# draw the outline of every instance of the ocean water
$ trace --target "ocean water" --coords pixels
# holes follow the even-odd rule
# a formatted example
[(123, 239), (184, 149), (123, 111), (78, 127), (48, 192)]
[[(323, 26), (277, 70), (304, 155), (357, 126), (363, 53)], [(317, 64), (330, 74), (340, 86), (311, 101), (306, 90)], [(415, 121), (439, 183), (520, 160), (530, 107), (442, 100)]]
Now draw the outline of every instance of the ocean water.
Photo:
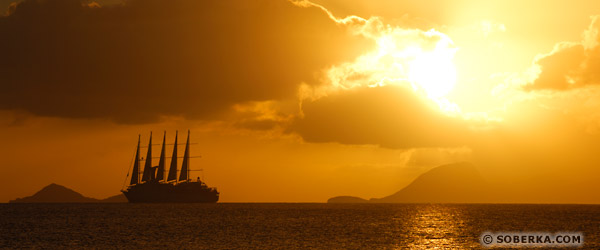
[(584, 249), (600, 249), (600, 205), (529, 205), (485, 204), (321, 204), (303, 203), (297, 204), (220, 203), (216, 204), (0, 204), (0, 249), (33, 248), (56, 249), (64, 248), (129, 249), (432, 249), (481, 249), (479, 238), (484, 231), (530, 231), (549, 232), (572, 231), (584, 233)]

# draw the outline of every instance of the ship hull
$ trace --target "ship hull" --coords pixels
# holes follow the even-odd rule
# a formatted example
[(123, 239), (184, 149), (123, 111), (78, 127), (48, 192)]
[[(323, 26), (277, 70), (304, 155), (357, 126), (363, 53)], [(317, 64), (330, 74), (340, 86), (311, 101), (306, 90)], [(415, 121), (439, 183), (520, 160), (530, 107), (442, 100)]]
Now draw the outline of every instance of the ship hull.
[(216, 203), (219, 198), (219, 194), (216, 189), (207, 187), (203, 182), (184, 182), (175, 184), (171, 183), (147, 182), (146, 183), (138, 184), (131, 186), (126, 190), (122, 191), (130, 203)]

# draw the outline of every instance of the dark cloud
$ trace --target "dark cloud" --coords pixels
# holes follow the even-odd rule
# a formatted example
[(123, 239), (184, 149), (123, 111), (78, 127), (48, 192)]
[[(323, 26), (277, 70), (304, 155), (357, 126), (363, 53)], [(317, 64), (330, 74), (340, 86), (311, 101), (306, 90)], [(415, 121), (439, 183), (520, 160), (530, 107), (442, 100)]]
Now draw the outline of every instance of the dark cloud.
[(592, 22), (588, 29), (584, 33), (584, 40), (580, 43), (561, 43), (557, 44), (552, 52), (537, 59), (535, 62), (540, 68), (541, 72), (536, 80), (524, 86), (524, 90), (566, 90), (580, 87), (592, 84), (600, 84), (600, 46), (597, 44), (600, 43), (600, 36), (597, 35), (600, 30), (600, 16), (594, 16)]
[(300, 81), (312, 82), (317, 71), (332, 64), (352, 59), (373, 45), (362, 38), (353, 36), (343, 27), (330, 20), (327, 15), (317, 8), (300, 8), (287, 1), (255, 1), (133, 0), (121, 5), (113, 5), (102, 7), (88, 6), (89, 1), (69, 0), (26, 0), (18, 4), (7, 17), (0, 17), (0, 47), (3, 51), (0, 60), (0, 109), (26, 111), (36, 115), (81, 118), (106, 118), (125, 123), (153, 122), (165, 115), (179, 115), (194, 119), (211, 119), (236, 103), (294, 97)]
[(540, 58), (535, 62), (541, 67), (541, 72), (537, 79), (530, 84), (524, 86), (525, 90), (546, 89), (564, 90), (570, 88), (575, 82), (579, 74), (579, 70), (583, 59), (585, 58), (583, 46), (580, 44), (579, 44), (557, 46), (554, 52), (547, 56)]
[(304, 116), (293, 123), (290, 129), (301, 135), (308, 142), (337, 142), (345, 144), (374, 144), (394, 148), (435, 147), (453, 147), (466, 145), (473, 136), (473, 133), (464, 119), (444, 115), (435, 104), (416, 95), (412, 90), (396, 86), (384, 86), (386, 87), (358, 88), (324, 97), (314, 101), (305, 101), (302, 106)]

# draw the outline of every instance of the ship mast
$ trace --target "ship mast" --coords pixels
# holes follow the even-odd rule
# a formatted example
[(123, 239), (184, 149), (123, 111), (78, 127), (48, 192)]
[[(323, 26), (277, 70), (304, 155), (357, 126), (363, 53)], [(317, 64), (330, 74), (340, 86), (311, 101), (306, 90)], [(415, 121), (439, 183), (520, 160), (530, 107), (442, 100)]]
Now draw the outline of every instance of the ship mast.
[(172, 155), (171, 160), (167, 182), (168, 182), (175, 180), (176, 182), (177, 178), (177, 147), (178, 139), (177, 141), (178, 136), (178, 132), (176, 130), (176, 135), (175, 139), (173, 152)]
[(164, 133), (162, 146), (159, 163), (156, 175), (156, 179), (159, 181), (164, 181), (165, 173), (165, 152), (166, 134), (166, 130)]
[(151, 180), (152, 162), (152, 133), (151, 131), (149, 142), (147, 154), (145, 161), (144, 171), (142, 177), (142, 181), (147, 181)]
[(188, 129), (188, 133), (186, 145), (184, 156), (181, 171), (179, 181), (189, 180), (189, 170), (190, 172), (189, 163), (190, 154), (189, 156), (190, 135), (190, 132)]
[(130, 181), (130, 185), (133, 185), (139, 183), (139, 165), (140, 159), (139, 161), (140, 149), (140, 141), (141, 135), (138, 135), (138, 141), (135, 158), (134, 163), (133, 171), (132, 172), (132, 176)]

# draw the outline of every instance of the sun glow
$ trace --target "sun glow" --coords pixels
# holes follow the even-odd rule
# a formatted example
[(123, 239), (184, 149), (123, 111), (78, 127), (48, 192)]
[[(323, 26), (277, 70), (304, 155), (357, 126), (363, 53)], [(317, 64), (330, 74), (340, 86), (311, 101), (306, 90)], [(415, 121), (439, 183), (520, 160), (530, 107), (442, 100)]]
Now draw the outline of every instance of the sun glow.
[(389, 27), (381, 30), (372, 30), (365, 36), (375, 40), (377, 45), (377, 49), (360, 56), (353, 61), (331, 66), (326, 72), (326, 77), (332, 84), (321, 89), (305, 92), (307, 96), (320, 97), (330, 92), (364, 86), (373, 87), (379, 87), (389, 85), (395, 85), (412, 88), (417, 94), (430, 99), (439, 105), (441, 110), (447, 113), (461, 113), (457, 105), (446, 99), (447, 95), (452, 91), (456, 83), (457, 75), (453, 59), (457, 49), (451, 39), (445, 34), (433, 29), (426, 31), (415, 29), (404, 29), (396, 27)]
[(380, 59), (388, 57), (393, 58), (393, 67), (388, 67), (390, 76), (396, 79), (403, 79), (409, 82), (417, 90), (423, 91), (430, 99), (438, 99), (447, 95), (454, 87), (457, 78), (456, 69), (453, 60), (456, 50), (451, 39), (442, 33), (432, 30), (429, 31), (423, 33), (426, 38), (420, 37), (408, 42), (402, 36), (384, 35), (378, 39), (379, 51), (378, 55)]
[(421, 52), (409, 65), (408, 79), (412, 82), (416, 84), (425, 91), (430, 98), (439, 98), (448, 94), (453, 88), (456, 82), (456, 70), (452, 60), (453, 52), (446, 49), (436, 49), (436, 50), (429, 52)]

